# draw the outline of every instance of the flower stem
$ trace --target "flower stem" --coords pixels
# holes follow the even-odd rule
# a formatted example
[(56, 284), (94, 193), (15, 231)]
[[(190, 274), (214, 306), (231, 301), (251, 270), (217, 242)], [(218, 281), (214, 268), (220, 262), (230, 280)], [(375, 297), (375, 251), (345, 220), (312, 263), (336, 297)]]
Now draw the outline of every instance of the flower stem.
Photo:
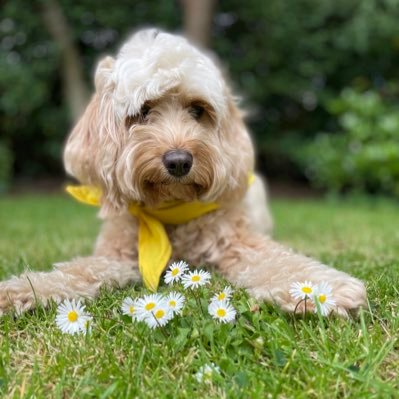
[(306, 306), (306, 296), (305, 299), (301, 299), (297, 304), (294, 310), (294, 313), (295, 315), (300, 304), (304, 301), (305, 301), (305, 308)]
[(169, 338), (169, 337), (164, 329), (161, 325), (156, 317), (152, 311), (151, 313), (155, 320), (160, 330), (164, 336), (165, 338)]
[(304, 300), (305, 302), (305, 316), (306, 318), (307, 310), (307, 300), (308, 296), (306, 295)]
[(115, 321), (114, 322), (125, 326), (125, 323), (113, 318), (105, 316), (92, 316), (93, 318), (93, 320), (98, 319), (102, 319), (111, 321)]
[(199, 295), (198, 297), (194, 290), (193, 289), (192, 293), (193, 291), (193, 295), (197, 303), (197, 305), (198, 305), (203, 316), (205, 317), (205, 316), (200, 300)]

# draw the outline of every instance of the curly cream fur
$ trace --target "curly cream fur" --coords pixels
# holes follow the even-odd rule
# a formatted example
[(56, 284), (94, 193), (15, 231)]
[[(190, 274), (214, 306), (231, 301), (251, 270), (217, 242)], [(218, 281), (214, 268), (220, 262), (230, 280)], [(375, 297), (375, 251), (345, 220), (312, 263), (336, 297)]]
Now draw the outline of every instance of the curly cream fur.
[[(153, 207), (163, 201), (216, 201), (221, 205), (220, 209), (183, 225), (166, 227), (173, 247), (173, 259), (185, 259), (193, 264), (206, 264), (215, 267), (234, 284), (246, 288), (251, 295), (277, 304), (286, 310), (293, 311), (296, 303), (287, 292), (293, 281), (311, 280), (315, 282), (326, 280), (332, 285), (337, 305), (335, 311), (342, 315), (365, 304), (366, 296), (364, 285), (357, 279), (290, 250), (268, 238), (272, 222), (266, 206), (265, 187), (258, 177), (248, 189), (248, 173), (254, 169), (254, 151), (242, 114), (222, 74), (211, 57), (195, 48), (183, 38), (153, 30), (145, 30), (137, 33), (123, 46), (115, 59), (107, 57), (99, 63), (95, 76), (96, 91), (89, 105), (67, 140), (64, 154), (65, 170), (84, 184), (99, 186), (103, 191), (100, 216), (104, 221), (92, 257), (80, 258), (57, 265), (54, 271), (47, 273), (27, 273), (0, 284), (0, 313), (13, 307), (20, 311), (32, 308), (38, 300), (45, 305), (50, 298), (58, 301), (64, 298), (95, 297), (102, 286), (124, 286), (140, 279), (137, 267), (137, 220), (126, 211), (130, 202), (139, 201)], [(168, 173), (162, 162), (163, 153), (175, 149), (189, 151), (193, 156), (193, 166), (186, 176), (177, 179)], [(204, 111), (200, 116), (193, 116), (192, 109), (199, 104)], [(149, 111), (145, 116), (139, 116), (144, 104)]]

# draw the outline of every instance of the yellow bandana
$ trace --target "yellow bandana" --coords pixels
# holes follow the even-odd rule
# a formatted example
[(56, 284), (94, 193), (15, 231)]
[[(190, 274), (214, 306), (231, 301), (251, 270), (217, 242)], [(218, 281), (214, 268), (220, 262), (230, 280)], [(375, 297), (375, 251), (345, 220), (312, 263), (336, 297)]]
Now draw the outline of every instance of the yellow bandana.
[[(218, 203), (204, 203), (197, 201), (187, 203), (168, 203), (156, 208), (152, 208), (136, 203), (131, 203), (128, 208), (130, 213), (138, 218), (139, 222), (138, 241), (138, 259), (139, 269), (146, 287), (152, 291), (156, 291), (159, 284), (159, 279), (171, 256), (172, 252), (171, 244), (165, 230), (164, 224), (170, 224), (174, 225), (183, 224), (215, 210), (219, 208)], [(100, 206), (102, 193), (100, 189), (93, 186), (82, 186), (67, 186), (66, 190), (69, 194), (80, 202), (95, 206)], [(249, 185), (254, 181), (254, 174), (250, 174), (249, 179)]]
[[(163, 224), (183, 224), (217, 209), (219, 205), (215, 203), (202, 203), (198, 201), (187, 203), (169, 203), (157, 208), (150, 208), (134, 203), (130, 204), (128, 209), (131, 214), (137, 217), (139, 221), (138, 242), (138, 259), (139, 269), (146, 287), (153, 291), (157, 289), (160, 277), (170, 258), (172, 253), (172, 248)], [(102, 194), (101, 190), (94, 186), (67, 186), (66, 190), (69, 194), (80, 202), (99, 207)]]

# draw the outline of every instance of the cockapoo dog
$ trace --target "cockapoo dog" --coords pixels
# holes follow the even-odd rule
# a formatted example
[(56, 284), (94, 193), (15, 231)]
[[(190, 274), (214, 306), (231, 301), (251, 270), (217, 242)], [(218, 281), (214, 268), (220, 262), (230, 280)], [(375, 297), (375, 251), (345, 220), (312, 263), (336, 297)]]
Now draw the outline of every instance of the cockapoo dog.
[(177, 202), (218, 203), (218, 208), (186, 223), (176, 225), (166, 224), (165, 228), (173, 250), (172, 259), (184, 259), (194, 265), (212, 265), (234, 285), (245, 288), (253, 297), (277, 304), (284, 310), (293, 311), (298, 302), (289, 295), (290, 284), (297, 281), (330, 282), (336, 303), (335, 312), (344, 316), (366, 303), (366, 292), (363, 283), (357, 279), (297, 253), (274, 241), (268, 235), (272, 224), (266, 206), (265, 188), (258, 177), (249, 185), (248, 178), (254, 170), (254, 150), (240, 110), (223, 75), (211, 57), (189, 44), (184, 38), (152, 29), (137, 32), (124, 44), (116, 58), (106, 57), (99, 63), (95, 75), (95, 93), (81, 118), (67, 140), (64, 156), (66, 170), (83, 184), (98, 187), (102, 192), (100, 216), (104, 221), (92, 256), (56, 265), (51, 272), (29, 272), (0, 283), (0, 313), (12, 309), (23, 311), (34, 307), (37, 301), (45, 304), (51, 299), (59, 301), (65, 298), (95, 298), (102, 286), (124, 287), (141, 279), (138, 266), (138, 219), (128, 211), (128, 204), (135, 203), (156, 208), (160, 203)]

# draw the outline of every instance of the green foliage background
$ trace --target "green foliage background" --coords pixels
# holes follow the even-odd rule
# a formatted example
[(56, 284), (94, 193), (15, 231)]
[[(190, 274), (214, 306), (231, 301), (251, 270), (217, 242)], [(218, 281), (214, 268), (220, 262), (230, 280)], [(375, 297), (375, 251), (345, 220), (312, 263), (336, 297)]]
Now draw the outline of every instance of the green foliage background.
[(369, 91), (360, 94), (351, 89), (345, 89), (339, 97), (327, 103), (327, 108), (331, 114), (336, 116), (338, 124), (337, 134), (327, 133), (321, 133), (311, 142), (292, 152), (292, 156), (304, 167), (305, 172), (314, 183), (321, 187), (328, 188), (337, 192), (353, 187), (365, 191), (374, 192), (378, 191), (399, 196), (399, 105), (390, 99), (388, 94), (384, 100), (374, 91)]
[[(399, 135), (396, 124), (388, 135), (370, 125), (370, 116), (362, 112), (355, 115), (368, 132), (357, 144), (387, 148), (381, 154), (392, 161), (384, 161), (383, 177), (368, 177), (375, 170), (372, 162), (358, 173), (357, 160), (349, 173), (343, 174), (343, 157), (350, 158), (347, 147), (354, 129), (342, 123), (342, 118), (353, 111), (354, 104), (343, 100), (345, 89), (350, 87), (361, 108), (365, 98), (371, 93), (379, 104), (378, 113), (394, 116), (398, 102), (399, 48), (399, 0), (299, 0), (295, 1), (281, 0), (226, 0), (218, 2), (214, 18), (211, 46), (227, 66), (237, 90), (244, 98), (244, 105), (251, 111), (250, 126), (256, 138), (259, 156), (259, 167), (270, 176), (306, 178), (329, 189), (356, 188), (397, 194), (397, 185), (385, 182), (397, 180), (398, 161), (393, 146)], [(12, 0), (3, 4), (0, 19), (0, 120), (1, 148), (9, 148), (0, 152), (0, 164), (13, 160), (13, 176), (62, 175), (60, 155), (63, 142), (70, 127), (67, 109), (61, 92), (60, 53), (44, 27), (40, 14), (41, 1), (31, 2)], [(87, 80), (91, 85), (91, 77), (97, 59), (104, 53), (113, 53), (130, 32), (142, 26), (153, 25), (180, 32), (182, 24), (182, 12), (179, 2), (171, 1), (119, 0), (117, 8), (112, 1), (83, 0), (76, 2), (59, 0), (73, 32), (73, 36), (81, 53)], [(337, 113), (330, 105), (335, 101), (341, 102), (342, 109)], [(334, 177), (325, 177), (331, 167)], [(330, 158), (329, 151), (335, 152), (333, 163)], [(369, 156), (364, 159), (365, 165), (371, 160)]]

